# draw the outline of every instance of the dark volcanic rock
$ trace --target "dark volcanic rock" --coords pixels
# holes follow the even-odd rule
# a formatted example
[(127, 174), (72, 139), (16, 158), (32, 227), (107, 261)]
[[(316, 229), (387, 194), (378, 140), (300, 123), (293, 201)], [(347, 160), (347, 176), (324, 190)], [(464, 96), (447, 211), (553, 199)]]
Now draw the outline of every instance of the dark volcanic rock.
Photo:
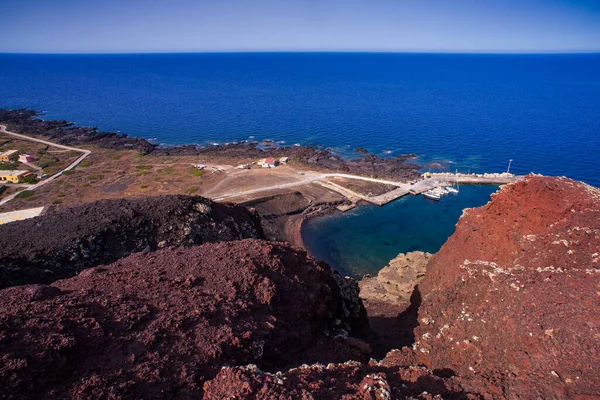
[(45, 121), (35, 118), (38, 114), (36, 111), (24, 109), (20, 110), (10, 110), (0, 109), (0, 122), (7, 125), (8, 130), (18, 133), (43, 136), (61, 144), (75, 146), (79, 145), (92, 144), (111, 149), (122, 149), (137, 150), (144, 154), (152, 152), (157, 147), (144, 139), (129, 137), (124, 134), (119, 134), (115, 132), (98, 132), (97, 128), (87, 127), (78, 127), (73, 123), (65, 121)]
[(103, 200), (31, 219), (0, 225), (0, 288), (16, 285), (34, 283), (47, 283), (74, 275), (86, 268), (113, 262), (134, 252), (151, 251), (167, 246), (178, 245), (188, 246), (211, 242), (264, 237), (257, 216), (241, 206), (215, 203), (207, 199), (180, 195), (154, 197), (132, 200)]
[(420, 310), (415, 349), (421, 362), (434, 369), (449, 369), (462, 376), (479, 392), (498, 398), (596, 398), (600, 396), (600, 213), (600, 189), (567, 179), (530, 176), (518, 183), (506, 186), (484, 207), (467, 210), (459, 222), (456, 231), (429, 264), (427, 273), (420, 285), (423, 300)]
[(347, 299), (328, 267), (317, 264), (303, 252), (283, 244), (254, 240), (206, 244), (191, 248), (170, 248), (148, 254), (135, 254), (110, 265), (85, 270), (79, 276), (56, 282), (52, 286), (28, 285), (0, 290), (0, 386), (3, 398), (13, 399), (170, 398), (200, 398), (204, 381), (214, 377), (224, 365), (232, 366), (253, 363), (268, 370), (304, 363), (305, 351), (321, 347), (318, 361), (327, 362), (342, 348), (361, 347), (359, 339), (335, 337), (353, 333), (352, 326), (366, 326), (365, 310), (347, 310), (348, 305), (359, 299)]
[[(390, 158), (383, 158), (370, 154), (350, 160), (345, 159), (335, 153), (330, 149), (321, 149), (313, 146), (259, 147), (258, 143), (237, 142), (224, 145), (200, 147), (193, 145), (188, 145), (173, 147), (161, 147), (141, 138), (135, 138), (113, 132), (98, 132), (97, 128), (81, 127), (66, 121), (44, 121), (37, 119), (38, 113), (32, 110), (0, 110), (0, 122), (5, 124), (14, 132), (42, 136), (65, 145), (79, 145), (92, 144), (103, 148), (137, 150), (143, 154), (178, 156), (203, 155), (228, 158), (246, 162), (260, 158), (287, 156), (294, 162), (318, 169), (384, 178), (400, 179), (411, 179), (418, 176), (420, 167), (406, 161), (416, 157), (413, 153)], [(366, 149), (360, 149), (361, 154), (366, 154)]]

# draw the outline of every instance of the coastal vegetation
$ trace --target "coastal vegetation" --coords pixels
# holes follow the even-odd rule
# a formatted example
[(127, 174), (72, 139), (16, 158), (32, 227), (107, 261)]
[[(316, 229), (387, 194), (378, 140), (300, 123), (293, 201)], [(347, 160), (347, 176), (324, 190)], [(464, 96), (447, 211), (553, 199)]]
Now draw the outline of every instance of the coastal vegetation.
[(24, 191), (20, 191), (17, 195), (16, 198), (22, 199), (26, 199), (31, 197), (35, 194), (32, 191), (28, 190), (22, 190)]
[(190, 167), (186, 169), (186, 172), (193, 175), (197, 177), (204, 175), (204, 171), (199, 169), (195, 167)]

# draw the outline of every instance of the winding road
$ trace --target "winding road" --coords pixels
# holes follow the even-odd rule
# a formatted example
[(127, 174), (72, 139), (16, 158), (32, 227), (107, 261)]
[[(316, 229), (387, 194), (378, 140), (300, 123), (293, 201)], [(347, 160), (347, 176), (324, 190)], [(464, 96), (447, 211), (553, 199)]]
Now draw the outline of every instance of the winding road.
[(328, 178), (337, 177), (355, 179), (385, 184), (407, 189), (411, 186), (407, 183), (364, 177), (349, 174), (333, 173), (324, 173), (322, 174), (315, 174), (305, 179), (293, 182), (254, 189), (250, 190), (235, 192), (213, 198), (213, 200), (218, 201), (236, 197), (258, 193), (265, 191), (269, 191), (281, 189), (285, 189), (304, 185), (315, 182), (324, 180)]
[(315, 174), (305, 179), (289, 183), (230, 193), (212, 198), (213, 200), (218, 201), (225, 200), (241, 196), (249, 195), (263, 192), (289, 188), (326, 180), (328, 178), (337, 177), (367, 181), (398, 187), (393, 192), (385, 193), (383, 195), (372, 197), (360, 195), (331, 182), (326, 183), (329, 186), (338, 186), (338, 188), (346, 192), (352, 192), (353, 195), (376, 204), (381, 205), (411, 192), (420, 193), (437, 186), (443, 186), (453, 181), (465, 184), (504, 184), (516, 181), (522, 178), (522, 176), (500, 177), (483, 177), (461, 176), (442, 177), (436, 176), (418, 181), (413, 186), (409, 183), (378, 179), (354, 175), (337, 173), (325, 173), (321, 174)]
[[(63, 170), (48, 178), (28, 187), (27, 190), (34, 190), (51, 182), (61, 176), (66, 171), (71, 170), (81, 163), (84, 159), (90, 155), (91, 151), (83, 149), (62, 145), (48, 141), (34, 138), (24, 135), (12, 132), (6, 130), (6, 126), (0, 124), (0, 133), (6, 134), (12, 136), (22, 139), (36, 142), (59, 148), (69, 151), (81, 152), (83, 154), (79, 157)], [(15, 198), (19, 191), (0, 200), (0, 206)]]

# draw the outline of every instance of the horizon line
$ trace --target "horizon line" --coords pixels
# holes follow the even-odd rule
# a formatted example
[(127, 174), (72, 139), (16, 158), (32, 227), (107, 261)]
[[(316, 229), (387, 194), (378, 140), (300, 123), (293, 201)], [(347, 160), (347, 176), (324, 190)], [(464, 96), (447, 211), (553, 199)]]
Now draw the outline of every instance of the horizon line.
[(47, 52), (20, 52), (0, 51), (0, 55), (165, 55), (170, 54), (174, 55), (181, 54), (291, 54), (313, 54), (317, 53), (322, 54), (329, 54), (333, 53), (344, 54), (437, 54), (460, 55), (585, 55), (600, 54), (600, 49), (590, 50), (521, 51), (489, 51), (483, 50), (467, 51), (449, 50), (451, 51), (435, 50), (342, 50), (236, 50), (211, 50), (167, 51), (143, 51), (89, 52), (85, 51)]

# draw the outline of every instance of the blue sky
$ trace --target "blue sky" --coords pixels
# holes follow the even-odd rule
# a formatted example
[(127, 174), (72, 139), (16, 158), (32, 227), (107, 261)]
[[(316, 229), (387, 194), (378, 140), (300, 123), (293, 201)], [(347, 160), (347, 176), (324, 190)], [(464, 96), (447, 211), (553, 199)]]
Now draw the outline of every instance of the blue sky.
[(63, 53), (237, 51), (396, 51), (471, 52), (575, 52), (600, 51), (600, 0), (331, 0), (104, 0), (0, 0), (0, 13), (3, 23), (0, 33), (0, 52), (26, 52)]

